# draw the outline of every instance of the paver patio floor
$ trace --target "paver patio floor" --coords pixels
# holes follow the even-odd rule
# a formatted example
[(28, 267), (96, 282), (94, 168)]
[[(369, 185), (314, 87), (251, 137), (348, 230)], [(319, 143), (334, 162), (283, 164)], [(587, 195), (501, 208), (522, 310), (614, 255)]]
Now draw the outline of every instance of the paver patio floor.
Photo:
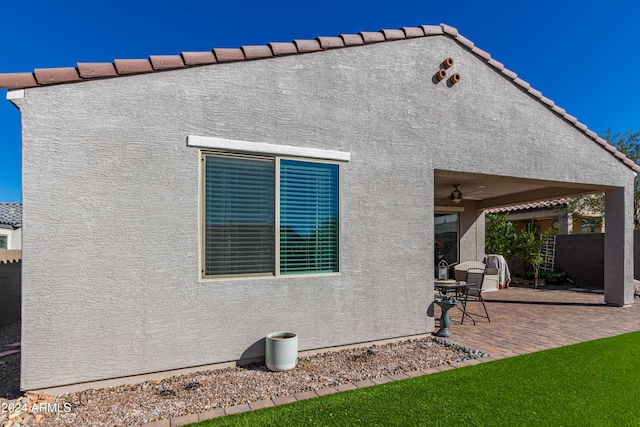
[[(460, 325), (461, 313), (458, 309), (451, 309), (452, 324), (450, 328), (451, 336), (448, 340), (467, 347), (487, 352), (493, 360), (563, 346), (640, 330), (640, 300), (628, 307), (615, 307), (604, 305), (604, 294), (547, 289), (543, 287), (539, 289), (514, 287), (484, 294), (491, 321), (477, 316), (475, 325), (466, 317), (464, 324)], [(483, 313), (481, 303), (469, 303), (467, 308), (472, 312)], [(440, 316), (440, 311), (437, 307), (435, 315)]]

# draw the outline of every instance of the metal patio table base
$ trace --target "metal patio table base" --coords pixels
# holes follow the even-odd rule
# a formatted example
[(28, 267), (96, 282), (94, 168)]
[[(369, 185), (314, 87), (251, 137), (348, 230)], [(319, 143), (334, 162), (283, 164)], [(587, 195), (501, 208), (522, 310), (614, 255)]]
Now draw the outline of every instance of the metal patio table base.
[(449, 337), (450, 335), (449, 328), (451, 324), (451, 320), (448, 312), (450, 308), (454, 307), (458, 304), (458, 300), (455, 296), (445, 295), (440, 296), (433, 301), (442, 308), (442, 314), (440, 320), (440, 326), (439, 330), (435, 334), (436, 336), (443, 337)]

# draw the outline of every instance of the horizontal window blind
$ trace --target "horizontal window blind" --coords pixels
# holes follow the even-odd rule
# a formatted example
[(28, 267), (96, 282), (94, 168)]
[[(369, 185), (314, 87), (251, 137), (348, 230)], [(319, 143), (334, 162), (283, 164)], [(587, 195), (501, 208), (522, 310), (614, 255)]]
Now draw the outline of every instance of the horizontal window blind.
[(275, 168), (273, 159), (240, 158), (209, 155), (205, 157), (205, 206), (204, 271), (205, 275), (231, 275), (275, 273), (275, 258), (274, 219), (275, 205), (274, 201), (275, 185), (274, 180)]
[(338, 165), (289, 160), (280, 160), (280, 274), (338, 272), (338, 241), (339, 237), (338, 222), (338, 189)]

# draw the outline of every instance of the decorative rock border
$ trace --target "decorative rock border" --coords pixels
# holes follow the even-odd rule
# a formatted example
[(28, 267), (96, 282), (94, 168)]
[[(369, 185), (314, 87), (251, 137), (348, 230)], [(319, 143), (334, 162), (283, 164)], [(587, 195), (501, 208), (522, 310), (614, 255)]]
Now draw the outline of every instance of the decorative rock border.
[(142, 424), (138, 427), (176, 427), (220, 417), (271, 407), (283, 405), (345, 391), (354, 390), (422, 376), (466, 366), (474, 365), (483, 361), (478, 359), (485, 358), (489, 361), (495, 360), (486, 353), (478, 350), (470, 349), (464, 346), (433, 336), (433, 341), (446, 346), (465, 353), (462, 357), (455, 359), (450, 363), (441, 365), (430, 369), (398, 373), (377, 378), (345, 383), (334, 387), (330, 387), (262, 400), (221, 408), (159, 420)]

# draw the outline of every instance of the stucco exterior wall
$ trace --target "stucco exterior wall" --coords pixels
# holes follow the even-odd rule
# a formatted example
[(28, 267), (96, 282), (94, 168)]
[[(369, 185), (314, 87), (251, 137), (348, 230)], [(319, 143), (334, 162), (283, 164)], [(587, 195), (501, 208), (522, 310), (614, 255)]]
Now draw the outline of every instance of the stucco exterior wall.
[[(616, 186), (630, 171), (596, 144), (447, 37), (430, 37), (292, 56), (32, 89), (19, 102), (23, 124), (23, 297), (22, 388), (31, 389), (188, 367), (261, 355), (260, 341), (267, 332), (290, 330), (298, 333), (302, 350), (431, 332), (435, 321), (426, 313), (433, 301), (433, 198), (434, 168), (441, 169)], [(342, 274), (328, 277), (290, 277), (243, 280), (198, 281), (198, 149), (185, 145), (188, 134), (351, 152), (351, 161), (342, 165)], [(443, 59), (452, 56), (463, 81), (452, 87), (431, 80)], [(481, 259), (482, 237), (465, 239), (462, 252)], [(468, 223), (476, 236), (483, 234), (484, 219), (474, 214)]]

